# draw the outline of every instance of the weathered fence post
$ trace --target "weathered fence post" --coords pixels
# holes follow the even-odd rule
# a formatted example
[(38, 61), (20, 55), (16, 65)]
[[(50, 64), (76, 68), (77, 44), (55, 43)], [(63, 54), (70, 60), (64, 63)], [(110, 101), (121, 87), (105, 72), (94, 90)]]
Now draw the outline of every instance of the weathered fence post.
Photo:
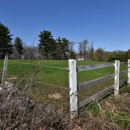
[(120, 71), (119, 73), (120, 69), (120, 61), (119, 60), (115, 60), (115, 71), (114, 84), (114, 96), (120, 95), (119, 94), (119, 75)]
[(3, 69), (2, 80), (2, 87), (4, 87), (6, 76), (7, 71), (8, 59), (8, 55), (5, 55), (4, 65)]
[(128, 82), (127, 82), (129, 86), (130, 84), (130, 59), (128, 59)]
[(70, 94), (70, 108), (71, 114), (70, 112), (71, 116), (70, 114), (71, 119), (78, 117), (78, 105), (77, 90), (77, 75), (76, 64), (76, 60), (70, 59), (69, 60), (69, 80)]

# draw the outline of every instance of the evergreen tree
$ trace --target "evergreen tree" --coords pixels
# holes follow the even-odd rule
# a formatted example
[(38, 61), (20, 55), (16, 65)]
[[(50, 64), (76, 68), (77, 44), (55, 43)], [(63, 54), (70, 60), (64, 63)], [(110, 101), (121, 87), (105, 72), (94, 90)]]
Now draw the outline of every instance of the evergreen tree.
[(127, 63), (128, 59), (130, 59), (130, 49), (128, 49), (126, 53), (124, 55), (124, 59)]
[(9, 28), (4, 25), (1, 23), (0, 24), (0, 51), (2, 55), (2, 58), (4, 58), (5, 54), (8, 54), (6, 53), (11, 54), (12, 53), (12, 49), (13, 45), (11, 43), (12, 37), (11, 39), (12, 34), (10, 34), (10, 32)]
[(62, 38), (62, 43), (61, 47), (62, 45), (62, 50), (64, 57), (65, 60), (69, 58), (67, 58), (69, 51), (69, 40), (65, 38)]
[(68, 44), (69, 52), (69, 58), (72, 59), (76, 59), (76, 54), (74, 50), (74, 48), (75, 42), (73, 41), (69, 41), (69, 46)]
[(39, 42), (38, 48), (40, 53), (40, 54), (44, 56), (46, 59), (50, 59), (54, 58), (56, 45), (56, 42), (52, 35), (50, 31), (42, 31), (44, 32), (40, 32), (39, 39), (40, 37)]
[(56, 49), (55, 52), (57, 61), (58, 60), (64, 59), (64, 56), (62, 48), (62, 40), (59, 36), (57, 40), (56, 38)]
[(64, 60), (68, 59), (69, 51), (69, 44), (70, 44), (69, 40), (65, 39), (67, 38), (62, 38), (62, 40), (59, 36), (57, 40), (56, 38), (56, 51), (57, 59), (66, 59)]
[(23, 43), (21, 39), (18, 37), (16, 37), (14, 41), (14, 45), (16, 50), (19, 54), (22, 54), (23, 47)]

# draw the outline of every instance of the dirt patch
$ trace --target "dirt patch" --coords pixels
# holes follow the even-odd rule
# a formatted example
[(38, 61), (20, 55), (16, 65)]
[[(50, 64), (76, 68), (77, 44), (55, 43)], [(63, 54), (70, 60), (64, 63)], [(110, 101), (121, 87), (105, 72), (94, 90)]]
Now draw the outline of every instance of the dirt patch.
[(10, 76), (6, 78), (8, 81), (13, 81), (18, 79), (18, 78), (14, 76)]
[(51, 94), (48, 94), (48, 98), (59, 99), (63, 98), (61, 97), (63, 96), (59, 93), (55, 93)]

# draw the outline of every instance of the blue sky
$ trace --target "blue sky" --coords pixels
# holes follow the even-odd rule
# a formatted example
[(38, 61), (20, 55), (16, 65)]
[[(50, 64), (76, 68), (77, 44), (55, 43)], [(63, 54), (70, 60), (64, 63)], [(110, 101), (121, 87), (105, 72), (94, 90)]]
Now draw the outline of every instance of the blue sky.
[[(130, 0), (0, 0), (1, 5), (0, 6), (0, 22), (9, 27), (10, 30), (13, 35), (13, 39), (18, 36), (27, 44), (25, 45), (30, 45), (34, 40), (36, 36), (40, 34), (40, 31), (46, 30), (51, 31), (55, 39), (60, 36), (76, 42), (75, 49), (76, 51), (78, 48), (78, 42), (83, 41), (81, 40), (87, 39), (90, 43), (94, 40), (94, 48), (96, 49), (99, 47), (105, 48), (106, 51), (110, 51), (119, 50), (127, 51), (130, 47)], [(37, 45), (38, 43), (38, 37), (34, 44)]]

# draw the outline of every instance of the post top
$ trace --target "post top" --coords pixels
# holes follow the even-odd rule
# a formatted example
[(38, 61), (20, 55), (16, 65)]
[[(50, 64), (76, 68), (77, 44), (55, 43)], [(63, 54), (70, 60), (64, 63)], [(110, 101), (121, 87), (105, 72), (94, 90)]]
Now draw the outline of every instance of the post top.
[(75, 61), (75, 59), (69, 59), (69, 61)]

